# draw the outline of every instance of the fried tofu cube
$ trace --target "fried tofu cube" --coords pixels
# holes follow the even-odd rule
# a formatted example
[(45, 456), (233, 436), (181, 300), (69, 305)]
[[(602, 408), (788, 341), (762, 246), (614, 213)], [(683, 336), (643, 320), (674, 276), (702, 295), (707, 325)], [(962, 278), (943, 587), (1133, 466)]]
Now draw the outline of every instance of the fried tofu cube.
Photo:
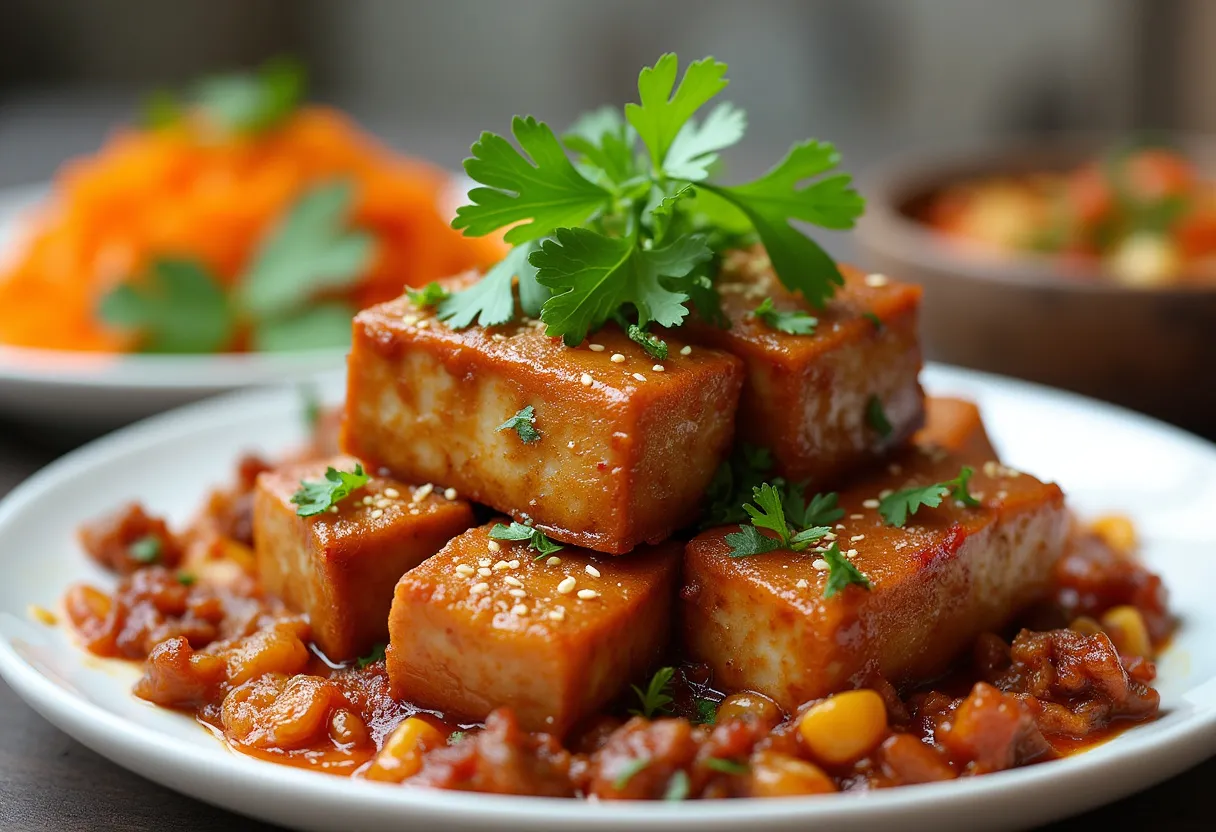
[(866, 477), (838, 496), (844, 515), (833, 530), (840, 550), (871, 580), (871, 590), (850, 584), (830, 598), (824, 597), (828, 566), (813, 549), (800, 553), (781, 551), (746, 557), (731, 557), (725, 536), (737, 527), (710, 530), (690, 542), (686, 550), (683, 597), (684, 635), (692, 657), (710, 664), (716, 688), (762, 691), (788, 709), (856, 684), (875, 671), (896, 684), (928, 680), (941, 673), (980, 633), (998, 628), (1049, 591), (1054, 565), (1061, 555), (1069, 523), (1061, 489), (988, 460), (971, 480), (971, 492), (982, 504), (970, 509), (947, 497), (939, 508), (921, 507), (901, 529), (885, 524), (877, 510), (881, 493), (950, 480), (958, 475), (964, 460), (940, 448), (910, 448), (877, 475)]
[(328, 465), (350, 472), (357, 460), (343, 456), (318, 462), (293, 464), (258, 475), (254, 497), (253, 530), (257, 567), (263, 589), (283, 600), (292, 609), (309, 615), (314, 640), (330, 660), (345, 661), (367, 653), (377, 644), (388, 640), (387, 620), (395, 586), (400, 576), (440, 550), (448, 541), (476, 523), (470, 503), (459, 499), (449, 500), (430, 487), (415, 488), (390, 478), (374, 477), (365, 486), (337, 504), (337, 511), (300, 518), (291, 499), (303, 480), (322, 480)]
[[(695, 519), (705, 489), (730, 445), (742, 375), (740, 360), (718, 350), (698, 347), (685, 354), (683, 340), (669, 338), (670, 358), (658, 363), (614, 326), (592, 335), (590, 343), (572, 349), (545, 335), (538, 322), (455, 331), (403, 298), (365, 310), (355, 317), (343, 441), (345, 450), (406, 480), (435, 482), (456, 487), (461, 495), (533, 524), (556, 540), (611, 554), (627, 553), (642, 542), (658, 542)], [(525, 434), (501, 425), (531, 406)]]
[(627, 682), (647, 672), (660, 658), (668, 640), (682, 545), (678, 541), (638, 549), (626, 557), (608, 558), (568, 546), (552, 557), (540, 558), (526, 544), (490, 540), (491, 523), (460, 535), (438, 554), (400, 578), (392, 605), (387, 665), (393, 696), (470, 720), (481, 720), (497, 707), (511, 706), (524, 728), (560, 734), (610, 701)]
[[(823, 310), (815, 311), (781, 285), (761, 249), (734, 251), (727, 256), (718, 285), (724, 313), (731, 325), (727, 330), (700, 321), (690, 324), (694, 340), (733, 353), (746, 363), (746, 377), (737, 418), (739, 437), (772, 450), (780, 473), (790, 480), (828, 483), (903, 444), (923, 422), (923, 394), (918, 378), (922, 360), (917, 328), (921, 289), (844, 266), (845, 284)], [(776, 330), (752, 313), (768, 297), (778, 311), (806, 311), (819, 321), (813, 335), (793, 335)], [(878, 407), (889, 428), (871, 414)]]
[(954, 453), (971, 465), (978, 465), (998, 459), (997, 453), (991, 442), (984, 425), (979, 407), (972, 402), (958, 398), (944, 397), (929, 397), (926, 401), (925, 425), (913, 436), (913, 443), (922, 447), (938, 447)]

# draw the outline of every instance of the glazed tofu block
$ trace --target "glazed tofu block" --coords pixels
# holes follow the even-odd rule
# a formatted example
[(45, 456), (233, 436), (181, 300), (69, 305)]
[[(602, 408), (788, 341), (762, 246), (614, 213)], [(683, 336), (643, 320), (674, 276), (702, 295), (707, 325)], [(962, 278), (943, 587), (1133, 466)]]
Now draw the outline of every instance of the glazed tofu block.
[[(403, 298), (362, 311), (355, 319), (353, 349), (349, 363), (344, 449), (407, 480), (445, 483), (473, 501), (487, 504), (521, 521), (530, 521), (556, 540), (612, 554), (626, 553), (642, 542), (659, 542), (695, 518), (703, 493), (730, 445), (743, 371), (739, 360), (725, 353), (669, 338), (670, 358), (659, 363), (614, 327), (604, 329), (579, 348), (568, 348), (545, 335), (539, 322), (455, 331)], [(498, 428), (521, 411), (531, 413), (524, 432)]]
[(346, 661), (369, 652), (374, 645), (388, 640), (387, 620), (395, 585), (403, 573), (438, 552), (449, 540), (475, 524), (471, 505), (462, 499), (448, 499), (431, 486), (416, 488), (389, 478), (373, 477), (368, 484), (337, 504), (338, 511), (300, 518), (291, 499), (303, 480), (322, 480), (328, 465), (350, 472), (357, 461), (346, 456), (322, 461), (290, 465), (259, 475), (254, 496), (253, 527), (258, 573), (264, 589), (310, 617), (314, 641), (331, 660)]
[(670, 635), (672, 607), (682, 545), (676, 542), (641, 548), (624, 558), (607, 558), (567, 546), (552, 557), (533, 560), (536, 553), (525, 544), (490, 540), (490, 523), (457, 537), (435, 556), (404, 575), (397, 586), (389, 621), (390, 635), (387, 664), (393, 696), (472, 720), (481, 720), (499, 706), (513, 707), (523, 728), (561, 734), (612, 699), (629, 682), (649, 671), (660, 657)]
[(915, 434), (913, 441), (915, 445), (923, 447), (937, 447), (955, 454), (968, 464), (975, 466), (998, 460), (998, 455), (989, 438), (978, 406), (968, 400), (946, 397), (928, 397), (926, 401), (925, 426)]
[(686, 551), (683, 597), (684, 635), (692, 656), (711, 665), (716, 687), (762, 691), (788, 709), (853, 685), (874, 671), (896, 684), (930, 679), (941, 672), (979, 633), (997, 628), (1048, 591), (1069, 523), (1060, 488), (990, 461), (971, 479), (971, 493), (982, 505), (968, 509), (948, 497), (939, 508), (921, 507), (902, 529), (886, 525), (877, 510), (880, 493), (950, 480), (959, 474), (963, 460), (938, 448), (915, 448), (901, 454), (880, 474), (863, 479), (839, 496), (844, 516), (835, 527), (835, 543), (872, 582), (871, 590), (850, 584), (828, 600), (823, 597), (828, 574), (816, 551), (780, 551), (747, 557), (729, 557), (725, 536), (737, 527), (714, 529), (690, 541)]
[[(923, 393), (918, 380), (922, 360), (917, 330), (921, 288), (842, 266), (846, 282), (824, 311), (815, 311), (782, 287), (762, 251), (753, 249), (728, 254), (718, 283), (723, 310), (732, 326), (727, 330), (701, 322), (690, 325), (696, 341), (731, 352), (746, 363), (746, 379), (737, 418), (739, 436), (750, 442), (767, 445), (777, 461), (779, 473), (791, 480), (825, 484), (904, 443), (923, 422)], [(794, 335), (775, 330), (752, 313), (765, 298), (771, 298), (777, 311), (807, 311), (819, 320), (814, 335)], [(869, 410), (879, 406), (890, 430), (878, 430)]]

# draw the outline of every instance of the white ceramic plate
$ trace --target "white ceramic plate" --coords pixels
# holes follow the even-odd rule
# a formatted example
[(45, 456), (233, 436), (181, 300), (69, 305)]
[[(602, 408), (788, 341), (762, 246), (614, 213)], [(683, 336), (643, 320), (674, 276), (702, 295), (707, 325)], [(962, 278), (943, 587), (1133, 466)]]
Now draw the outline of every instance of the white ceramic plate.
[[(612, 804), (452, 793), (347, 780), (257, 761), (230, 752), (189, 718), (149, 706), (128, 693), (137, 672), (132, 666), (98, 660), (73, 647), (62, 628), (33, 623), (26, 613), (30, 603), (54, 608), (68, 583), (84, 578), (105, 585), (113, 581), (87, 563), (72, 538), (76, 523), (135, 498), (179, 521), (192, 513), (208, 484), (226, 480), (241, 450), (279, 451), (303, 439), (299, 402), (292, 390), (248, 392), (191, 406), (126, 429), (64, 457), (19, 487), (0, 505), (0, 673), (43, 716), (91, 748), (145, 777), (206, 801), (263, 819), (309, 830), (494, 829), (529, 830), (633, 830), (920, 829), (1021, 828), (1077, 812), (1148, 786), (1216, 753), (1216, 606), (1210, 601), (1216, 580), (1216, 447), (1159, 423), (1078, 397), (975, 373), (937, 367), (924, 374), (930, 391), (971, 396), (983, 406), (992, 436), (1008, 463), (1061, 482), (1082, 514), (1123, 511), (1135, 518), (1145, 542), (1145, 556), (1168, 584), (1183, 627), (1159, 666), (1164, 715), (1082, 755), (1020, 770), (948, 783), (825, 797), (670, 804)], [(334, 399), (341, 395), (339, 378), (324, 386)]]

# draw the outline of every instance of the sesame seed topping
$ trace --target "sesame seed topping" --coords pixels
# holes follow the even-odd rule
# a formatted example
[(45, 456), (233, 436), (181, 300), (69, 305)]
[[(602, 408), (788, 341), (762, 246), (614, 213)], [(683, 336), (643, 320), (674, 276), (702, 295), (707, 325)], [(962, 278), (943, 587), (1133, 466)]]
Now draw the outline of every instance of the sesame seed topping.
[(850, 549), (846, 551), (845, 555), (849, 558), (855, 558), (858, 554), (858, 550), (854, 548), (850, 548)]
[(434, 489), (433, 484), (427, 483), (414, 491), (413, 496), (413, 502), (420, 502), (430, 496)]
[(485, 582), (480, 582), (470, 587), (469, 592), (473, 595), (481, 594), (489, 591), (489, 585)]
[(492, 341), (501, 342), (507, 340), (505, 335), (499, 333), (495, 333), (491, 335)]
[(399, 491), (392, 487), (386, 487), (382, 492), (384, 496), (390, 499), (397, 499), (401, 496)]
[(370, 514), (371, 519), (378, 519), (384, 516), (384, 510), (380, 508), (375, 508)]
[(857, 520), (864, 519), (865, 515), (859, 513), (855, 513), (850, 515), (850, 519)]
[(656, 364), (652, 366), (652, 371), (657, 372), (665, 372), (665, 367), (660, 364)]
[(591, 600), (599, 597), (599, 593), (594, 590), (588, 589), (578, 590), (577, 597), (581, 600)]
[(587, 373), (583, 373), (580, 377), (580, 383), (584, 386), (588, 387), (592, 385), (593, 379), (591, 375)]
[(605, 350), (605, 348), (603, 345), (596, 343), (589, 344), (589, 349), (594, 352), (601, 352)]
[(410, 515), (419, 515), (421, 511), (417, 508), (412, 508), (408, 511)]
[(374, 504), (377, 508), (381, 509), (389, 507), (391, 505), (391, 501), (386, 499), (377, 499)]
[(491, 558), (481, 558), (478, 562), (479, 566), (483, 567), (487, 567), (491, 566), (492, 562)]
[(835, 529), (840, 530), (844, 530), (845, 528), (844, 524), (839, 524), (839, 523), (835, 525)]
[(692, 351), (692, 346), (687, 345), (680, 349), (680, 354), (686, 356), (690, 355)]
[(517, 604), (511, 608), (511, 613), (518, 616), (528, 615), (528, 607), (522, 604)]
[(514, 570), (520, 568), (520, 561), (515, 559), (507, 562), (507, 567)]
[(475, 571), (473, 568), (466, 564), (459, 564), (454, 568), (457, 574), (467, 577), (473, 575)]
[(610, 359), (613, 363), (623, 363), (625, 360), (625, 355), (618, 353), (614, 353)]
[(804, 589), (809, 586), (808, 582), (804, 579), (800, 579), (796, 582), (795, 587), (799, 589)]
[(501, 544), (497, 541), (491, 539), (488, 543), (488, 547), (489, 551), (496, 553), (501, 550)]
[(428, 328), (430, 324), (430, 320), (422, 320), (417, 323), (417, 329), (423, 329)]
[(520, 598), (524, 598), (527, 594), (525, 590), (516, 588), (508, 591), (509, 594), (513, 597)]
[(866, 285), (873, 288), (880, 288), (889, 284), (889, 278), (882, 274), (875, 273), (867, 275), (865, 279)]
[(880, 491), (878, 496), (880, 500), (885, 499), (895, 492), (891, 489), (885, 489)]
[(854, 542), (860, 541), (865, 539), (865, 534), (859, 534), (851, 537), (849, 541)]
[(560, 607), (553, 610), (548, 613), (548, 617), (552, 620), (557, 621), (562, 621), (565, 617), (565, 609)]
[(570, 440), (567, 445), (567, 449), (573, 450), (575, 447), (575, 442), (574, 440)]
[(477, 571), (478, 575), (484, 577), (489, 577), (492, 573), (491, 568), (487, 567), (480, 567)]
[(602, 577), (600, 571), (593, 566), (589, 564), (585, 566), (585, 572), (589, 575), (596, 578)]
[(372, 506), (373, 498), (370, 496), (364, 496), (361, 500), (362, 505), (368, 506)]
[(457, 499), (458, 493), (455, 488), (450, 487), (444, 490), (444, 496), (446, 500), (452, 501)]
[(1001, 501), (1005, 500), (1008, 496), (1008, 492), (1004, 490), (1000, 490), (995, 495), (997, 500)]
[(880, 503), (878, 499), (871, 498), (864, 501), (862, 505), (868, 509), (877, 509)]
[(516, 578), (512, 576), (507, 576), (504, 578), (504, 582), (513, 587), (522, 588), (523, 584)]
[(556, 556), (550, 556), (546, 561), (546, 566), (555, 566), (560, 565), (561, 561), (560, 557)]
[(418, 321), (418, 315), (405, 315), (402, 320), (407, 325), (415, 325)]
[(827, 571), (830, 567), (826, 560), (817, 557), (812, 563), (813, 568), (818, 571)]
[(328, 509), (329, 512), (336, 515), (339, 511), (339, 507), (336, 505), (331, 505)]
[(509, 564), (504, 560), (500, 560), (495, 562), (492, 568), (496, 571), (503, 571), (507, 569)]
[(636, 372), (631, 375), (636, 381), (642, 382), (646, 381), (646, 376)]
[(561, 594), (569, 594), (575, 589), (576, 583), (576, 578), (569, 576), (558, 584), (557, 591)]

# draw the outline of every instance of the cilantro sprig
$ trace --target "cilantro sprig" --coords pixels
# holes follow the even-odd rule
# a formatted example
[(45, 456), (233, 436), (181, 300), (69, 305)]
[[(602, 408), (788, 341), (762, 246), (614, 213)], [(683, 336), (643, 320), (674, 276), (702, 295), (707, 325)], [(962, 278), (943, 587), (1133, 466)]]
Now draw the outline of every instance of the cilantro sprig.
[(818, 319), (801, 310), (783, 311), (776, 309), (771, 298), (766, 298), (753, 311), (753, 315), (771, 328), (788, 334), (801, 335), (813, 335), (818, 324)]
[(303, 66), (292, 58), (280, 57), (269, 60), (255, 71), (213, 76), (202, 79), (182, 94), (164, 90), (153, 93), (145, 103), (143, 123), (150, 128), (159, 129), (175, 125), (189, 119), (199, 120), (208, 130), (231, 134), (256, 134), (278, 127), (295, 111), (304, 98), (306, 80)]
[(361, 464), (356, 462), (353, 472), (340, 471), (332, 466), (328, 466), (323, 479), (319, 481), (302, 481), (299, 488), (291, 497), (290, 502), (298, 506), (296, 512), (297, 516), (308, 517), (322, 513), (348, 497), (357, 489), (367, 484), (370, 478), (365, 472)]
[(833, 543), (828, 549), (824, 551), (822, 556), (829, 566), (828, 578), (824, 590), (824, 599), (830, 598), (851, 584), (856, 584), (867, 590), (871, 589), (871, 580), (862, 572), (842, 553), (837, 544)]
[(884, 439), (891, 438), (894, 428), (887, 416), (881, 400), (878, 396), (872, 395), (867, 399), (866, 412), (866, 424)]
[(723, 461), (715, 472), (706, 493), (708, 505), (702, 521), (702, 527), (740, 523), (746, 522), (749, 518), (743, 507), (751, 498), (754, 489), (765, 482), (774, 465), (771, 452), (763, 447), (740, 443), (733, 448), (728, 459)]
[(387, 644), (383, 643), (377, 643), (372, 648), (368, 655), (361, 656), (356, 659), (355, 664), (358, 669), (363, 669), (377, 662), (385, 660)]
[(522, 442), (526, 444), (531, 444), (540, 440), (542, 435), (535, 427), (536, 417), (533, 405), (528, 405), (495, 428), (496, 432), (507, 430), (514, 430)]
[(563, 549), (563, 545), (554, 542), (542, 532), (528, 525), (516, 522), (512, 522), (509, 526), (501, 523), (496, 524), (491, 530), (489, 535), (492, 539), (518, 542), (526, 540), (529, 546), (538, 553), (534, 559), (538, 560)]
[(630, 685), (640, 701), (640, 709), (630, 709), (629, 713), (651, 719), (658, 715), (670, 713), (673, 698), (668, 691), (675, 672), (673, 667), (661, 667), (652, 677), (644, 690), (635, 685)]
[(973, 469), (963, 465), (958, 476), (950, 480), (923, 486), (915, 486), (894, 492), (879, 500), (878, 512), (889, 526), (904, 527), (908, 517), (917, 513), (922, 506), (933, 508), (939, 507), (947, 496), (968, 507), (978, 506), (981, 502), (969, 492), (969, 481), (973, 474)]
[[(802, 551), (831, 532), (830, 526), (812, 523), (831, 513), (823, 511), (822, 504), (812, 511), (815, 500), (826, 500), (826, 497), (819, 497), (801, 508), (790, 497), (791, 491), (784, 491), (769, 483), (764, 483), (753, 489), (754, 504), (744, 504), (743, 509), (751, 517), (751, 524), (742, 526), (739, 532), (727, 534), (725, 540), (731, 546), (730, 557), (744, 557), (782, 549)], [(792, 516), (787, 519), (786, 506), (793, 508)], [(762, 535), (761, 529), (773, 532), (775, 536)], [(791, 528), (790, 519), (798, 524)]]
[[(720, 152), (740, 141), (747, 123), (743, 110), (723, 102), (698, 120), (697, 113), (727, 86), (726, 65), (710, 57), (689, 64), (677, 85), (678, 59), (667, 53), (638, 76), (639, 101), (620, 110), (602, 109), (583, 117), (561, 138), (549, 125), (530, 116), (514, 118), (510, 130), (516, 144), (494, 133), (483, 133), (465, 164), (467, 174), (480, 185), (469, 192), (470, 204), (459, 208), (453, 226), (474, 237), (505, 230), (504, 239), (517, 247), (479, 282), (440, 303), (440, 317), (454, 327), (502, 325), (516, 316), (515, 282), (525, 314), (541, 318), (547, 334), (573, 346), (612, 320), (657, 358), (663, 347), (647, 332), (651, 326), (678, 327), (694, 307), (705, 320), (725, 324), (713, 280), (720, 251), (752, 234), (760, 239), (781, 283), (815, 306), (822, 306), (844, 281), (833, 259), (791, 222), (836, 229), (851, 228), (865, 205), (847, 175), (836, 171), (840, 156), (832, 145), (814, 140), (796, 144), (782, 161), (760, 179), (736, 186), (712, 182)], [(801, 333), (813, 329), (813, 318), (805, 314), (778, 319)]]

